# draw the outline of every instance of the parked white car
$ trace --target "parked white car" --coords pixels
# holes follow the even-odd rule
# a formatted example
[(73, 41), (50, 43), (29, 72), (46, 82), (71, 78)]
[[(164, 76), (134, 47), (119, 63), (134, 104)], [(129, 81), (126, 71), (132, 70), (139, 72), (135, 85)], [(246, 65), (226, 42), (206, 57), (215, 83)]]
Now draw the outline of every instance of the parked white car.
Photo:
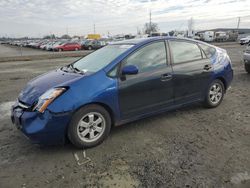
[(52, 50), (53, 46), (56, 42), (52, 42), (48, 43), (45, 47), (45, 50), (50, 51)]
[(241, 46), (242, 45), (250, 43), (250, 36), (248, 36), (244, 38), (241, 38), (239, 42), (240, 42)]
[(64, 41), (61, 41), (54, 43), (51, 48), (52, 51), (55, 51), (53, 50), (64, 43), (66, 42)]
[(248, 46), (247, 46), (245, 51), (244, 52), (243, 58), (245, 66), (245, 70), (249, 73), (250, 73), (250, 44), (249, 42)]

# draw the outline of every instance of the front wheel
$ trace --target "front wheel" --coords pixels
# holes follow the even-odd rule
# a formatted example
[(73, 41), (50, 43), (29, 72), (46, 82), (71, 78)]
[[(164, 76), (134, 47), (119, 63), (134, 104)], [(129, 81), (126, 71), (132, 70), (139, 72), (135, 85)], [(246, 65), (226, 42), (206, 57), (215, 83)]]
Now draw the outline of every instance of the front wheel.
[(245, 68), (246, 72), (250, 74), (250, 64), (245, 63)]
[(209, 108), (214, 108), (218, 106), (219, 106), (223, 99), (225, 91), (224, 85), (220, 80), (216, 79), (211, 83), (207, 92), (206, 95), (204, 102), (204, 105)]
[(89, 105), (84, 107), (79, 110), (73, 115), (72, 119), (68, 128), (68, 137), (72, 144), (79, 148), (89, 147), (93, 147), (103, 142), (104, 140), (109, 134), (111, 127), (111, 119), (109, 113), (102, 107), (98, 105)]

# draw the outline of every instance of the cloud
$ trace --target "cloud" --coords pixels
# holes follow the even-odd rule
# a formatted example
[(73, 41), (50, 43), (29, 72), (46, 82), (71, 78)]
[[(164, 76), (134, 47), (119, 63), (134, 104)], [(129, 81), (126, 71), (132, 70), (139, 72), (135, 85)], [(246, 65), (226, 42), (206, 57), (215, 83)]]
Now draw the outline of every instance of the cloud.
[[(57, 1), (45, 0), (41, 1), (23, 0), (0, 0), (0, 35), (27, 36), (42, 36), (46, 34), (53, 33), (60, 35), (64, 34), (67, 30), (71, 35), (78, 34), (82, 35), (93, 32), (93, 24), (95, 23), (96, 27), (96, 31), (102, 34), (109, 32), (114, 34), (119, 33), (136, 33), (137, 27), (142, 28), (144, 23), (149, 20), (149, 12), (151, 9), (152, 15), (152, 21), (158, 23), (161, 31), (168, 31), (172, 29), (185, 29), (187, 26), (187, 20), (192, 17), (195, 21), (195, 28), (200, 29), (215, 27), (224, 27), (223, 20), (230, 27), (235, 27), (237, 22), (236, 18), (240, 16), (244, 17), (250, 15), (249, 6), (249, 0), (159, 0), (72, 0), (63, 0)], [(250, 25), (249, 19), (242, 19), (242, 26)]]

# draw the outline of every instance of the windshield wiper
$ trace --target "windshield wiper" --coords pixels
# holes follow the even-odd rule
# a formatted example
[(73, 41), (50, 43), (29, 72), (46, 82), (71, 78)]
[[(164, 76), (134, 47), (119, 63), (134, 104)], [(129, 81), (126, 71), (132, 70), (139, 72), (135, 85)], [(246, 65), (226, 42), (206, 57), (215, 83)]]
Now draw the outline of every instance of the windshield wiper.
[(74, 69), (74, 72), (82, 74), (84, 74), (84, 72), (77, 68), (72, 65), (74, 64), (70, 64), (69, 66), (73, 71)]

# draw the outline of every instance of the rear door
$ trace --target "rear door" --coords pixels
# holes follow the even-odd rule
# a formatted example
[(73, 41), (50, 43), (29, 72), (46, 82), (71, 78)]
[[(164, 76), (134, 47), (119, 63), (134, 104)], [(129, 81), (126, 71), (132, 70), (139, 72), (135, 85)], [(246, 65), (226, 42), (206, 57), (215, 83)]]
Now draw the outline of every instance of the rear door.
[(207, 58), (204, 53), (197, 44), (196, 42), (191, 41), (174, 39), (168, 41), (170, 46), (171, 54), (171, 60), (173, 71), (174, 93), (175, 99), (175, 103), (178, 104), (186, 103), (200, 99), (204, 97), (204, 94), (212, 76), (212, 72), (213, 68), (210, 59)]
[(158, 41), (146, 45), (142, 47), (136, 51), (123, 61), (121, 68), (127, 65), (133, 65), (137, 67), (139, 71), (137, 75), (131, 75), (121, 76), (119, 80), (119, 100), (122, 118), (125, 119), (131, 118), (145, 114), (155, 112), (172, 105), (173, 103), (173, 91), (172, 74), (172, 70), (171, 66), (167, 62), (167, 57), (166, 46), (164, 41)]

